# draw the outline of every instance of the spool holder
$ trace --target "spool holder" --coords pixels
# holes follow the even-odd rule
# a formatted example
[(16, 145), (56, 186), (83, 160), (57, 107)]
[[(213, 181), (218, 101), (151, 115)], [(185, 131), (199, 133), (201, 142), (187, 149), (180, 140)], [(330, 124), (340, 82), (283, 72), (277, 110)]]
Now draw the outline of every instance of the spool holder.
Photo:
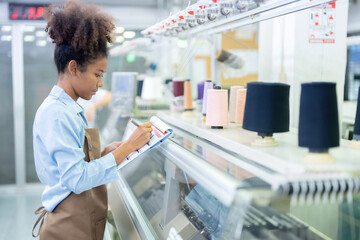
[(182, 112), (181, 117), (184, 118), (193, 118), (195, 117), (195, 113), (191, 110), (193, 109), (186, 109)]
[(201, 119), (204, 124), (206, 121), (206, 114), (203, 114), (202, 119)]
[(257, 146), (268, 147), (277, 146), (278, 144), (273, 137), (273, 133), (262, 133), (258, 132), (257, 135), (258, 135), (251, 144), (252, 145)]
[(360, 149), (360, 140), (357, 140), (355, 139), (351, 141), (349, 145), (350, 148), (359, 149)]
[(335, 162), (335, 158), (334, 160), (329, 153), (328, 149), (309, 149), (309, 151), (302, 160), (306, 163), (313, 164), (326, 164), (333, 163)]

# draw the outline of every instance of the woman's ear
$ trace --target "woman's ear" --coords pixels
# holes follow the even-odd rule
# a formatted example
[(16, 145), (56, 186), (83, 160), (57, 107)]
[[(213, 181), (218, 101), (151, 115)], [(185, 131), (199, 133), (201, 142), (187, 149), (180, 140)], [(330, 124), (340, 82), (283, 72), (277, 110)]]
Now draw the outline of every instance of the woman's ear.
[(78, 72), (78, 66), (76, 61), (75, 60), (71, 60), (68, 64), (68, 68), (67, 66), (69, 72), (72, 76), (76, 76)]

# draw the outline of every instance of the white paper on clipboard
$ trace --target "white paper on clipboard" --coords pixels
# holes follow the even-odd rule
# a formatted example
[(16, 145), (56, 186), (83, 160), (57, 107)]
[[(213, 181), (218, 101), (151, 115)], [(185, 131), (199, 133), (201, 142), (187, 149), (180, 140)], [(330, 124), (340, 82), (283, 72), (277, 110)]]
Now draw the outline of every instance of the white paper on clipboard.
[[(172, 134), (173, 130), (165, 123), (157, 117), (153, 116), (149, 119), (152, 124), (153, 131), (151, 136), (150, 141), (141, 148), (135, 151), (130, 154), (118, 165), (118, 169), (120, 169), (127, 165), (127, 164), (131, 162), (141, 155), (155, 147), (159, 145), (164, 141)], [(127, 139), (131, 134), (138, 127), (133, 124), (134, 123), (129, 122), (127, 131), (125, 134), (125, 139)]]

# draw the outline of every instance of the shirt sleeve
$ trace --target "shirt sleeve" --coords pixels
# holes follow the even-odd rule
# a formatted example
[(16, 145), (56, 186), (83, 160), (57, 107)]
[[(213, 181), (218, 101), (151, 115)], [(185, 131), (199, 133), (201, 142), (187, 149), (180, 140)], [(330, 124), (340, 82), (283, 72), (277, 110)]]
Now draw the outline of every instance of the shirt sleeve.
[(85, 155), (83, 151), (81, 135), (73, 125), (67, 119), (59, 118), (51, 122), (43, 137), (48, 152), (52, 160), (56, 162), (60, 176), (60, 183), (76, 194), (78, 194), (95, 187), (114, 181), (118, 179), (116, 164), (113, 154), (108, 154), (105, 156), (89, 162), (84, 161)]

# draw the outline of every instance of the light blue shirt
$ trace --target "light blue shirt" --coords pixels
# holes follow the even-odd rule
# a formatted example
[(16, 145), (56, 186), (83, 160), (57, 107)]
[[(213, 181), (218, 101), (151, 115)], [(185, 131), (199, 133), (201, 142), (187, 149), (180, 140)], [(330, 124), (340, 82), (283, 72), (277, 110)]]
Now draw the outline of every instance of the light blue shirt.
[(83, 151), (85, 136), (85, 132), (84, 128), (87, 128), (87, 123), (83, 112), (83, 108), (70, 97), (63, 89), (58, 86), (54, 86), (49, 95), (40, 106), (36, 114), (33, 127), (33, 141), (34, 155), (37, 174), (40, 180), (45, 186), (42, 196), (42, 204), (48, 211), (52, 212), (54, 208), (72, 192), (79, 194), (90, 189), (113, 181), (118, 179), (115, 157), (111, 153), (98, 159), (88, 162), (84, 161), (85, 155)]

